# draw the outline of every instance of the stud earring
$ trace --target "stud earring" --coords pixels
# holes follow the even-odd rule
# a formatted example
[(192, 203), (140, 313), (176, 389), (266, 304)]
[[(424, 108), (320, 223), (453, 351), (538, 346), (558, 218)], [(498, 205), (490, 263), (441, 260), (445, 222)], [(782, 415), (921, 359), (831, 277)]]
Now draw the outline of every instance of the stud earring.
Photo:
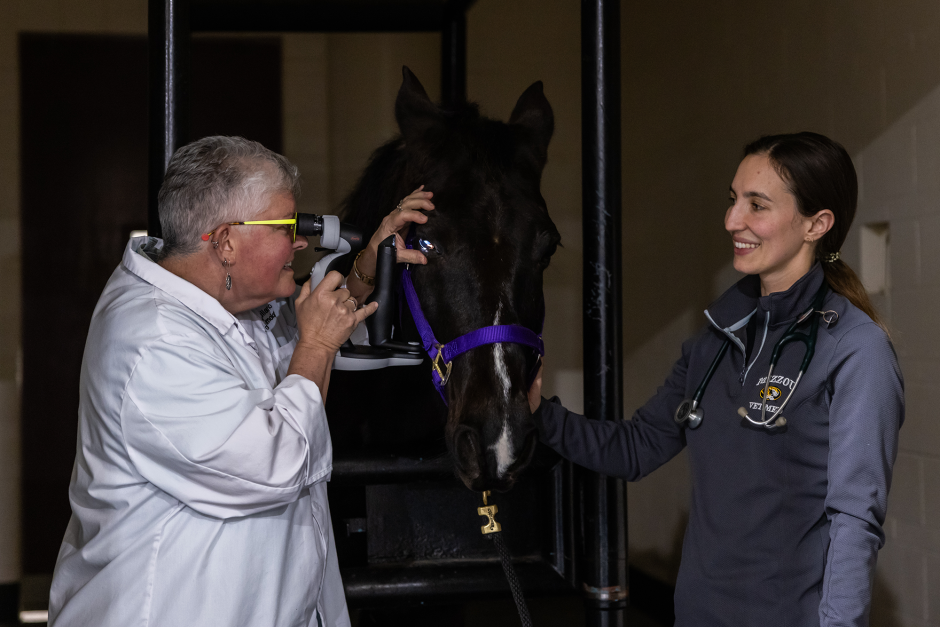
[(231, 276), (229, 272), (229, 263), (227, 259), (223, 259), (223, 265), (226, 270), (226, 280), (225, 282), (226, 290), (231, 290), (232, 282)]
[(219, 245), (219, 242), (217, 241), (212, 241), (211, 243), (215, 249), (218, 249)]

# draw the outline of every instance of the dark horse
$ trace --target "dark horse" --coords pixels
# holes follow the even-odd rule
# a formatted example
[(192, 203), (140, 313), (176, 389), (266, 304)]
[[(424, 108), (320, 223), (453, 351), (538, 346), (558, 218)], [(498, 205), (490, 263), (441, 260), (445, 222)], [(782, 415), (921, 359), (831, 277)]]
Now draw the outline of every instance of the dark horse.
[[(427, 212), (429, 222), (416, 228), (415, 237), (432, 243), (436, 252), (429, 254), (428, 265), (412, 267), (413, 283), (426, 317), (439, 341), (445, 343), (472, 330), (492, 325), (518, 324), (540, 334), (544, 315), (542, 276), (560, 240), (540, 192), (540, 182), (554, 121), (540, 81), (533, 84), (519, 98), (508, 124), (482, 117), (472, 102), (444, 108), (434, 105), (411, 70), (403, 67), (403, 80), (394, 109), (401, 134), (375, 151), (366, 170), (344, 205), (344, 219), (371, 234), (403, 197), (422, 184), (434, 194), (435, 211)], [(472, 490), (508, 490), (531, 459), (538, 441), (527, 402), (528, 380), (538, 356), (531, 348), (511, 343), (483, 345), (453, 359), (453, 372), (445, 388), (447, 403), (444, 441), (454, 460), (458, 476)], [(329, 395), (346, 402), (328, 409), (338, 454), (347, 442), (352, 449), (432, 456), (440, 440), (443, 404), (431, 384), (429, 368), (390, 368), (366, 381), (335, 381), (347, 389)], [(348, 417), (365, 393), (382, 399), (382, 413), (357, 421)], [(403, 415), (392, 417), (393, 407), (404, 407)], [(405, 313), (401, 326), (415, 328)]]

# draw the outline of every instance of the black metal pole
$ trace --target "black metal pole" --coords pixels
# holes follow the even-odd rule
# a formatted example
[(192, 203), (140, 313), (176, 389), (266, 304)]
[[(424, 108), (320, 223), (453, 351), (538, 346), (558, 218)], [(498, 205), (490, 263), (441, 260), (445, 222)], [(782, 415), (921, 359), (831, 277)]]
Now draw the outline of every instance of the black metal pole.
[[(588, 418), (603, 420), (621, 420), (623, 403), (622, 362), (621, 221), (620, 33), (619, 0), (582, 0), (582, 169), (583, 208), (584, 406)], [(581, 476), (583, 512), (583, 553), (581, 573), (588, 626), (623, 626), (624, 611), (629, 599), (627, 572), (626, 486), (621, 480), (585, 471)]]
[(466, 74), (467, 58), (466, 13), (469, 3), (465, 1), (456, 0), (447, 3), (444, 8), (441, 38), (441, 49), (442, 53), (441, 62), (441, 102), (446, 105), (466, 101), (467, 92), (466, 85), (467, 78)]
[(187, 0), (149, 0), (148, 12), (149, 66), (149, 153), (148, 235), (160, 237), (161, 233), (157, 209), (157, 196), (168, 163), (174, 152), (186, 140), (188, 119), (186, 98), (189, 73), (189, 9)]

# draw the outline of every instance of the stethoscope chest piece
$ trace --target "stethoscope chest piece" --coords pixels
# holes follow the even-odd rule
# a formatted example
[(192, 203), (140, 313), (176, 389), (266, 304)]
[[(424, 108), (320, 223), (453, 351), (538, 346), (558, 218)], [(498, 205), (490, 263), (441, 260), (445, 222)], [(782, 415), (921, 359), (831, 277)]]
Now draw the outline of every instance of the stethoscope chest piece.
[(691, 429), (696, 429), (702, 423), (703, 415), (703, 411), (693, 399), (686, 399), (677, 407), (674, 418), (679, 425), (685, 424)]

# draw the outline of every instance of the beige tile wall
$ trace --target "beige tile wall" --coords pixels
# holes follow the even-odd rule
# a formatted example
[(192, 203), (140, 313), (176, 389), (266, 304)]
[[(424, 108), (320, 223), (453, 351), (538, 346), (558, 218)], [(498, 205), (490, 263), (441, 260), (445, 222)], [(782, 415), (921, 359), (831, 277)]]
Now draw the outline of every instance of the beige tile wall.
[(887, 222), (889, 226), (889, 287), (881, 298), (884, 310), (889, 312), (894, 343), (905, 375), (907, 408), (890, 500), (887, 542), (879, 557), (880, 601), (872, 624), (909, 624), (940, 625), (940, 458), (940, 426), (933, 406), (937, 379), (940, 374), (940, 333), (935, 312), (940, 304), (940, 260), (935, 242), (940, 233), (940, 203), (936, 197), (940, 186), (940, 86), (921, 99), (855, 155), (864, 190), (855, 227), (846, 247), (851, 262), (859, 254), (858, 231), (866, 223)]

